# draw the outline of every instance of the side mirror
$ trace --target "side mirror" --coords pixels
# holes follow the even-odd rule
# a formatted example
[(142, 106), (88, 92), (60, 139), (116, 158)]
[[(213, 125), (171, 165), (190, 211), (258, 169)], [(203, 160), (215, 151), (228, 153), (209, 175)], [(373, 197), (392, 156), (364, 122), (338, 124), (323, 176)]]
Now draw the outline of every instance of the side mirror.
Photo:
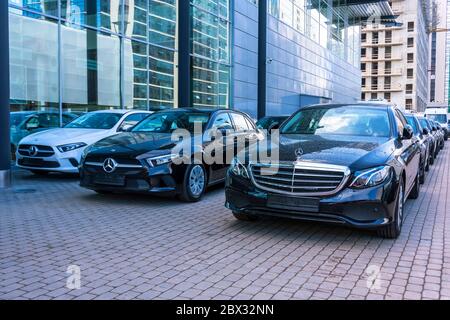
[(119, 127), (117, 131), (120, 132), (130, 132), (134, 126), (134, 124), (130, 124), (132, 123), (128, 124), (121, 124), (123, 125)]
[(423, 133), (424, 135), (428, 135), (429, 133), (429, 132), (428, 128), (423, 128)]
[(413, 138), (414, 134), (413, 128), (410, 125), (406, 125), (403, 130), (402, 139), (404, 140), (408, 140), (412, 138)]

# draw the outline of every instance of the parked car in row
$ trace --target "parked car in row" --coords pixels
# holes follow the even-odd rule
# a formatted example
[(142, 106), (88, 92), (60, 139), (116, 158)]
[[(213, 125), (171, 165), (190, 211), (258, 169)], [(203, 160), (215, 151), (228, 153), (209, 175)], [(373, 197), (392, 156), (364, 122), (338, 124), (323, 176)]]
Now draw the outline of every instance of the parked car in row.
[[(226, 109), (180, 108), (156, 112), (138, 124), (129, 132), (118, 134), (99, 141), (85, 150), (80, 168), (81, 186), (102, 193), (120, 192), (147, 193), (165, 195), (178, 195), (182, 201), (197, 201), (201, 199), (207, 187), (224, 181), (229, 163), (204, 163), (203, 156), (207, 150), (235, 151), (237, 139), (244, 139), (250, 143), (255, 142), (264, 138), (264, 134), (258, 130), (253, 122), (246, 114)], [(184, 154), (174, 153), (173, 149), (192, 150), (192, 158), (200, 159), (200, 162), (192, 161), (185, 163), (175, 163), (175, 158), (187, 156)], [(189, 134), (188, 138), (175, 141), (172, 136), (177, 129), (187, 130)], [(201, 128), (200, 132), (195, 131), (196, 125)], [(227, 139), (215, 137), (226, 135)]]
[(424, 184), (427, 170), (429, 171), (430, 162), (430, 158), (433, 157), (431, 152), (432, 140), (430, 136), (428, 136), (428, 129), (421, 127), (419, 120), (415, 115), (411, 114), (405, 114), (408, 124), (412, 127), (414, 134), (415, 138), (418, 139), (419, 144), (420, 148), (420, 167), (419, 171), (420, 183)]
[(433, 165), (438, 152), (438, 142), (435, 135), (433, 131), (433, 127), (428, 119), (427, 119), (423, 117), (418, 117), (419, 122), (422, 128), (425, 129), (424, 134), (426, 135), (430, 142), (430, 156), (431, 154), (430, 161), (430, 165)]
[[(404, 204), (407, 198), (417, 198), (420, 191), (420, 173), (421, 149), (419, 140), (414, 135), (413, 129), (408, 123), (404, 115), (398, 108), (387, 105), (365, 103), (352, 105), (318, 105), (305, 107), (291, 116), (280, 128), (280, 144), (269, 143), (266, 148), (272, 152), (279, 151), (279, 161), (274, 163), (243, 161), (247, 158), (245, 154), (235, 158), (228, 172), (226, 183), (226, 207), (232, 210), (235, 217), (240, 220), (254, 220), (260, 215), (265, 215), (346, 224), (354, 227), (376, 229), (380, 237), (395, 238), (400, 235), (404, 219)], [(246, 155), (261, 150), (253, 150), (258, 146), (251, 146), (245, 149)]]
[(11, 152), (14, 160), (18, 144), (24, 137), (34, 133), (57, 127), (60, 127), (60, 121), (62, 118), (62, 124), (65, 125), (78, 117), (78, 114), (63, 112), (61, 119), (59, 112), (47, 112), (25, 111), (10, 112), (10, 130)]
[(77, 173), (82, 154), (85, 148), (101, 139), (115, 134), (118, 132), (126, 131), (151, 114), (151, 112), (143, 111), (111, 110), (113, 111), (98, 111), (87, 113), (75, 119), (67, 124), (62, 128), (56, 128), (32, 134), (27, 136), (20, 141), (16, 153), (17, 166), (31, 171), (36, 174), (46, 174), (50, 172)]
[(439, 145), (441, 150), (444, 148), (445, 144), (445, 138), (446, 134), (443, 128), (438, 122), (434, 121), (435, 126), (437, 130), (439, 137), (439, 141), (440, 141)]

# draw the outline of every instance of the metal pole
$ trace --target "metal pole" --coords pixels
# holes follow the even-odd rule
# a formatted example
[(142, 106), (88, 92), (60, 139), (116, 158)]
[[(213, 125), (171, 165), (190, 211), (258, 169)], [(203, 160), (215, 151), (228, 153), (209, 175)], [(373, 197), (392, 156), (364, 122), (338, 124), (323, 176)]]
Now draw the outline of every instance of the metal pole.
[(9, 26), (8, 1), (0, 1), (0, 42), (3, 48), (0, 52), (0, 73), (0, 189), (10, 187), (11, 183), (11, 155), (10, 132), (10, 89), (9, 66)]

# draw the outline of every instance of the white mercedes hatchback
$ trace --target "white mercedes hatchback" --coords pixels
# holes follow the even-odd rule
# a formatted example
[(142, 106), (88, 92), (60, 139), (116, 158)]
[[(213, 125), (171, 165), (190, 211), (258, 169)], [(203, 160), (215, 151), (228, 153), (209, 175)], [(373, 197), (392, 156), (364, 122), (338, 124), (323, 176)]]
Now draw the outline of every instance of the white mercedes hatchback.
[(84, 149), (88, 146), (102, 139), (121, 132), (127, 131), (150, 114), (150, 111), (126, 110), (107, 110), (101, 111), (89, 112), (77, 118), (62, 128), (57, 128), (39, 132), (27, 136), (20, 141), (16, 153), (16, 160), (17, 166), (31, 171), (36, 174), (46, 174), (50, 172), (79, 173), (78, 168)]

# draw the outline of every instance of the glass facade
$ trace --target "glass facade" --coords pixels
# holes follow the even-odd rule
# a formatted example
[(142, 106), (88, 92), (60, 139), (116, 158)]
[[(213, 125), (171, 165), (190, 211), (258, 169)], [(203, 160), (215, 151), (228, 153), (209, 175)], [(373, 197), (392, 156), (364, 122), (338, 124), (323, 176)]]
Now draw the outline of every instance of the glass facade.
[(192, 29), (191, 50), (192, 82), (192, 102), (194, 106), (222, 107), (226, 107), (230, 105), (230, 71), (231, 63), (230, 59), (231, 55), (230, 50), (230, 0), (191, 0)]
[(346, 17), (341, 16), (338, 11), (334, 9), (332, 3), (339, 3), (338, 1), (320, 0), (269, 0), (268, 7), (269, 13), (283, 22), (311, 39), (323, 47), (328, 49), (335, 55), (355, 66), (359, 66), (360, 56), (360, 26), (350, 26)]
[[(177, 66), (178, 62), (177, 39), (178, 2), (183, 0), (10, 0), (11, 111), (48, 112), (59, 114), (61, 123), (64, 114), (80, 114), (88, 111), (117, 108), (155, 110), (177, 106)], [(230, 107), (230, 0), (192, 0), (190, 13), (192, 24), (191, 54), (192, 70), (192, 105)]]

